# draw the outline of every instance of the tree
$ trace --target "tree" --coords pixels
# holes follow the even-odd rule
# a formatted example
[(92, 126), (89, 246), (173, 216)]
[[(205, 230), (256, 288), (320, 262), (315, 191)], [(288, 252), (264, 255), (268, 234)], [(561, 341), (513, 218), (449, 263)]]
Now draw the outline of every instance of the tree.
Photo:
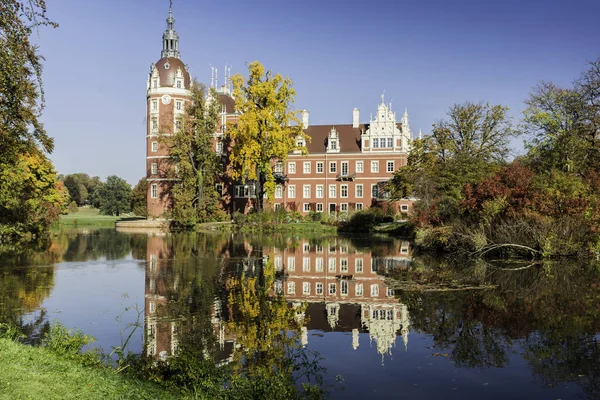
[(561, 88), (550, 82), (541, 82), (535, 89), (526, 103), (528, 108), (524, 111), (524, 122), (523, 127), (529, 138), (527, 145), (529, 152), (528, 156), (535, 165), (538, 170), (543, 171), (555, 168), (567, 172), (583, 174), (590, 170), (600, 171), (600, 155), (600, 58), (590, 63), (590, 68), (575, 81), (573, 88)]
[(32, 154), (21, 154), (14, 165), (8, 165), (0, 161), (0, 214), (0, 241), (13, 241), (41, 236), (59, 216), (68, 204), (68, 199), (61, 187), (56, 181), (56, 174), (53, 166), (49, 159), (39, 152)]
[(233, 144), (230, 156), (231, 175), (234, 180), (249, 180), (257, 182), (257, 208), (262, 210), (262, 200), (266, 193), (268, 200), (274, 197), (275, 181), (271, 165), (277, 160), (284, 162), (290, 152), (300, 150), (307, 155), (306, 146), (299, 146), (301, 138), (305, 142), (310, 139), (304, 134), (299, 118), (289, 108), (294, 101), (295, 95), (291, 79), (265, 70), (261, 63), (256, 61), (249, 64), (249, 76), (247, 81), (239, 74), (232, 77), (236, 110), (241, 114), (236, 124), (229, 123), (228, 132)]
[(398, 170), (391, 182), (390, 188), (395, 198), (415, 196), (423, 200), (424, 205), (428, 207), (446, 197), (447, 204), (452, 203), (451, 209), (460, 201), (464, 185), (478, 181), (494, 170), (498, 164), (502, 163), (509, 151), (508, 146), (509, 139), (516, 134), (506, 113), (508, 109), (502, 105), (476, 104), (468, 102), (463, 104), (455, 104), (447, 111), (448, 119), (440, 120), (433, 125), (432, 136), (414, 140), (406, 167)]
[(147, 180), (143, 176), (133, 189), (131, 199), (131, 208), (134, 214), (138, 216), (147, 217)]
[(440, 160), (445, 161), (452, 158), (469, 158), (481, 160), (488, 162), (504, 160), (509, 151), (509, 139), (516, 134), (507, 115), (508, 108), (500, 105), (493, 105), (480, 103), (476, 104), (468, 102), (460, 105), (456, 104), (448, 110), (448, 120), (440, 120), (434, 124), (432, 134)]
[(44, 105), (43, 85), (41, 80), (43, 59), (38, 53), (38, 48), (30, 42), (30, 35), (40, 26), (58, 26), (46, 17), (46, 6), (44, 0), (19, 1), (15, 0), (3, 0), (0, 4), (0, 183), (0, 241), (39, 237), (59, 215), (61, 206), (59, 193), (56, 187), (55, 172), (51, 163), (43, 153), (53, 151), (53, 141), (47, 134), (39, 119)]
[(44, 105), (44, 93), (41, 79), (43, 57), (38, 54), (38, 47), (31, 43), (29, 39), (34, 30), (41, 26), (57, 27), (58, 25), (47, 18), (45, 0), (20, 1), (14, 0), (3, 0), (0, 4), (0, 157), (7, 165), (15, 164), (20, 154), (31, 153), (40, 150), (49, 152), (53, 151), (53, 141), (47, 134), (39, 118)]
[(120, 216), (121, 213), (130, 211), (132, 190), (130, 185), (122, 178), (113, 175), (108, 177), (106, 183), (101, 184), (96, 191), (96, 195), (100, 204), (100, 209), (103, 214)]
[(174, 225), (180, 228), (192, 228), (198, 223), (222, 219), (224, 214), (219, 205), (220, 197), (215, 189), (215, 180), (221, 171), (221, 164), (219, 155), (213, 151), (213, 136), (217, 129), (220, 105), (216, 91), (212, 88), (207, 96), (205, 87), (194, 81), (191, 86), (191, 101), (187, 106), (181, 122), (181, 129), (172, 136), (164, 139), (169, 147), (171, 156), (170, 162), (178, 167), (174, 174), (180, 181), (174, 185), (172, 192), (173, 197), (172, 218)]

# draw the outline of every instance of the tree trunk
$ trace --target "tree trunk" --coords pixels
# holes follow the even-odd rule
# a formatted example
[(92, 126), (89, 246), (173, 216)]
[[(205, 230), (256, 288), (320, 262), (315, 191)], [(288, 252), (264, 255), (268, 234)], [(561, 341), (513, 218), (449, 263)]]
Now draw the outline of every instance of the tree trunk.
[(257, 198), (256, 199), (256, 208), (259, 212), (263, 210), (264, 187), (265, 178), (263, 173), (257, 168), (257, 177), (256, 190), (255, 190)]

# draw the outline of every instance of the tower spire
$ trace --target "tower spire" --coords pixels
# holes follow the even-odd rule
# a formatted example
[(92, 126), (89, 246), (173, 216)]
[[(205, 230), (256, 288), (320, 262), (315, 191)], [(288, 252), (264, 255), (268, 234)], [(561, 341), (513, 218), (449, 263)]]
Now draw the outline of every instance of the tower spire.
[(166, 20), (167, 24), (167, 28), (163, 34), (163, 48), (161, 54), (161, 58), (167, 57), (180, 58), (179, 45), (179, 39), (178, 34), (175, 30), (174, 25), (175, 21), (172, 9), (173, 2), (174, 1), (170, 0), (169, 14)]

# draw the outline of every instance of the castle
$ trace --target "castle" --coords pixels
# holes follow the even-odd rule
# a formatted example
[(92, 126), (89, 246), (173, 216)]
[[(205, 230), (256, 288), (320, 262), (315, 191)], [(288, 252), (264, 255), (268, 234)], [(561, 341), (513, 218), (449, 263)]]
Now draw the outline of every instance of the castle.
[[(302, 123), (304, 131), (312, 140), (308, 143), (299, 142), (299, 146), (307, 146), (307, 157), (299, 151), (290, 154), (285, 162), (278, 162), (273, 166), (277, 184), (272, 207), (298, 211), (304, 215), (310, 212), (344, 213), (364, 209), (382, 203), (389, 204), (389, 195), (384, 186), (396, 170), (406, 164), (411, 145), (412, 136), (406, 110), (400, 121), (381, 95), (381, 101), (374, 116), (370, 116), (368, 123), (360, 123), (360, 111), (355, 108), (352, 113), (352, 124), (309, 125), (309, 111), (302, 111)], [(146, 166), (148, 187), (147, 198), (147, 210), (149, 219), (161, 219), (169, 209), (171, 185), (177, 181), (169, 171), (176, 168), (170, 162), (168, 150), (158, 137), (172, 134), (177, 131), (187, 102), (191, 100), (189, 67), (180, 59), (179, 38), (174, 26), (175, 21), (171, 4), (167, 21), (167, 28), (163, 35), (161, 58), (151, 66), (147, 81), (147, 105)], [(223, 206), (226, 210), (246, 212), (251, 209), (257, 200), (254, 182), (232, 183), (226, 179), (216, 185), (216, 190), (221, 194)], [(224, 145), (225, 127), (228, 122), (235, 123), (239, 115), (235, 109), (235, 102), (225, 74), (226, 83), (217, 89), (221, 110), (218, 128), (214, 135), (213, 151), (223, 154), (223, 160), (227, 160), (227, 149)], [(411, 198), (394, 202), (394, 207), (404, 213), (408, 212), (413, 202)], [(218, 86), (214, 78), (211, 83), (212, 88)]]

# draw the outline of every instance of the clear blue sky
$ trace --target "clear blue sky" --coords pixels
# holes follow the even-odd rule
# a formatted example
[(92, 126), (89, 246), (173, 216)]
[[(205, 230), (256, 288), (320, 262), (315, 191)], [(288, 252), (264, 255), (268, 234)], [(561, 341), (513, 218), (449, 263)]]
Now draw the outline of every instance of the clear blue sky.
[[(248, 61), (260, 60), (267, 68), (292, 78), (297, 94), (295, 108), (309, 110), (311, 124), (332, 124), (351, 123), (353, 107), (361, 109), (361, 122), (367, 122), (371, 112), (375, 111), (383, 91), (399, 115), (408, 107), (411, 130), (428, 133), (433, 122), (443, 117), (449, 106), (466, 101), (487, 101), (508, 106), (517, 121), (531, 87), (541, 80), (550, 80), (567, 87), (586, 67), (586, 61), (600, 57), (600, 1), (510, 0), (499, 1), (467, 0), (326, 1), (244, 0), (216, 1), (174, 0), (174, 12), (183, 62), (189, 64), (192, 75), (207, 84), (210, 80), (210, 64), (219, 68), (221, 78), (224, 63), (233, 64), (233, 73), (245, 73)], [(61, 25), (57, 30), (42, 29), (38, 41), (46, 61), (43, 75), (48, 103), (43, 118), (48, 133), (55, 138), (56, 148), (51, 157), (60, 173), (84, 172), (103, 178), (115, 173), (134, 185), (145, 173), (145, 122), (146, 80), (150, 64), (160, 59), (161, 37), (166, 25), (169, 0), (47, 0), (49, 17)]]

